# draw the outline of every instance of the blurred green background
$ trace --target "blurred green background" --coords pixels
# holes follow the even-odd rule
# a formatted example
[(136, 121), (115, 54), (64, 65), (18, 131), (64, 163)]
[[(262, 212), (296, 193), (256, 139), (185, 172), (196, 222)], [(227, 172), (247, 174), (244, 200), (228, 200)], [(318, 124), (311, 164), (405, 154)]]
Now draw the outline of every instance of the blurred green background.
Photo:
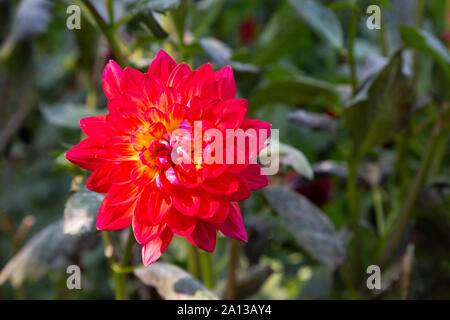
[[(101, 237), (93, 223), (101, 198), (81, 186), (88, 174), (65, 160), (64, 152), (80, 140), (79, 118), (108, 112), (101, 86), (102, 71), (109, 58), (144, 71), (161, 47), (178, 62), (188, 62), (194, 69), (210, 61), (216, 70), (228, 64), (233, 67), (239, 96), (249, 100), (249, 117), (267, 121), (280, 131), (281, 170), (270, 178), (270, 186), (241, 204), (250, 242), (240, 246), (220, 235), (214, 254), (199, 253), (204, 272), (196, 272), (190, 264), (190, 250), (186, 241), (176, 236), (160, 261), (170, 264), (151, 273), (127, 274), (127, 292), (130, 299), (184, 298), (170, 283), (175, 273), (187, 270), (201, 281), (188, 284), (207, 297), (284, 299), (450, 299), (450, 168), (449, 164), (450, 94), (450, 0), (319, 1), (311, 0), (120, 0), (94, 1), (0, 0), (0, 271), (0, 299), (114, 299), (113, 282)], [(82, 269), (82, 290), (68, 290), (66, 267), (75, 263)], [(366, 285), (368, 265), (381, 266), (381, 289), (369, 290)], [(379, 5), (381, 29), (368, 29), (368, 6)], [(111, 233), (119, 257), (128, 230)], [(80, 29), (69, 30), (67, 24), (74, 21), (72, 4), (81, 9)], [(135, 265), (141, 263), (137, 244), (132, 258)], [(208, 264), (212, 265), (212, 274), (204, 274)], [(236, 257), (236, 270), (229, 270)], [(148, 277), (162, 281), (150, 284)]]

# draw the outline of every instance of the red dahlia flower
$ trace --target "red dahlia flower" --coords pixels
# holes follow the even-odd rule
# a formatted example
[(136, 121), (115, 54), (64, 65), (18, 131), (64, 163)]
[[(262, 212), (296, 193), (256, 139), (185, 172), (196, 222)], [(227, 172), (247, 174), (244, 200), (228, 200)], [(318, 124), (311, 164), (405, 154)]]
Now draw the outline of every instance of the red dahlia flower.
[[(97, 227), (101, 230), (116, 230), (132, 225), (136, 240), (141, 244), (144, 265), (149, 265), (158, 259), (171, 241), (174, 233), (187, 238), (193, 245), (210, 252), (214, 251), (216, 240), (216, 230), (232, 238), (248, 241), (237, 202), (249, 197), (251, 191), (264, 187), (267, 183), (267, 177), (263, 174), (259, 165), (250, 161), (262, 148), (268, 135), (260, 135), (261, 130), (270, 131), (270, 124), (257, 120), (246, 119), (247, 100), (235, 98), (236, 89), (232, 70), (229, 66), (215, 72), (209, 63), (193, 71), (185, 62), (177, 65), (168, 54), (160, 50), (145, 74), (131, 68), (121, 69), (113, 60), (106, 66), (103, 75), (103, 88), (108, 100), (108, 114), (82, 119), (79, 124), (88, 137), (66, 153), (66, 157), (74, 164), (93, 172), (87, 182), (87, 188), (93, 191), (106, 194), (97, 215)], [(247, 144), (257, 143), (256, 152), (242, 150), (233, 146), (213, 147), (215, 141), (205, 134), (196, 139), (195, 127), (199, 125), (201, 134), (212, 128), (227, 137), (235, 129), (245, 129)], [(209, 151), (211, 156), (236, 150), (237, 164), (220, 161), (205, 161), (206, 152), (200, 153), (200, 158), (195, 158), (193, 144), (199, 146), (202, 151)], [(220, 142), (224, 138), (214, 138)], [(198, 160), (189, 162), (180, 160)]]

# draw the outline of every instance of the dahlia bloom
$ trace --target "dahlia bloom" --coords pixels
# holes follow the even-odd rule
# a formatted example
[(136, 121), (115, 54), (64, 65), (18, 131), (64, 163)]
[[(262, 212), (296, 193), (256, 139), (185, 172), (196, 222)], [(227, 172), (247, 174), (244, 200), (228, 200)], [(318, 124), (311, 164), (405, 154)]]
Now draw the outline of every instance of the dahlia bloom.
[[(264, 146), (265, 141), (270, 133), (270, 124), (255, 119), (246, 119), (247, 100), (235, 98), (236, 89), (232, 70), (229, 66), (215, 72), (209, 63), (193, 71), (186, 63), (176, 64), (168, 54), (161, 50), (154, 59), (146, 74), (131, 68), (121, 69), (117, 63), (110, 61), (103, 71), (103, 88), (108, 101), (108, 114), (80, 119), (80, 126), (88, 137), (65, 153), (68, 160), (80, 167), (93, 172), (87, 182), (87, 188), (98, 193), (107, 193), (97, 215), (97, 227), (101, 230), (118, 230), (132, 225), (136, 241), (142, 245), (143, 264), (149, 265), (158, 259), (170, 243), (174, 233), (186, 238), (194, 245), (209, 252), (214, 250), (216, 242), (216, 229), (227, 236), (246, 242), (247, 238), (238, 202), (249, 197), (251, 191), (264, 187), (267, 183), (267, 177), (263, 174), (259, 165), (251, 161)], [(257, 144), (256, 149), (248, 150), (222, 143), (235, 129), (245, 130), (246, 145)], [(206, 161), (206, 157), (221, 158), (233, 151), (233, 161)], [(206, 133), (211, 128), (224, 135), (214, 139)], [(200, 129), (200, 139), (194, 132), (195, 127)], [(196, 153), (194, 146), (200, 147), (200, 157)], [(269, 132), (266, 136), (261, 134), (262, 130)]]

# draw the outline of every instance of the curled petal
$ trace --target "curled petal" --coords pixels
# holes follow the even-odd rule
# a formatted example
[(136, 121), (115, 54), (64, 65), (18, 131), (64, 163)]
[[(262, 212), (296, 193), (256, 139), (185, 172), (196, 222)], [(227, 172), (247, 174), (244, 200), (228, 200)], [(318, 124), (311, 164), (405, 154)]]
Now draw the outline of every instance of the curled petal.
[(195, 228), (191, 233), (185, 237), (193, 244), (199, 248), (204, 250), (208, 252), (213, 252), (215, 248), (216, 242), (216, 228), (212, 225), (201, 220), (198, 220)]
[(144, 265), (147, 266), (151, 264), (157, 260), (166, 249), (171, 241), (173, 236), (173, 232), (167, 227), (159, 236), (143, 245), (142, 250), (142, 257)]
[(168, 78), (166, 86), (169, 87), (176, 87), (182, 80), (183, 79), (192, 72), (192, 71), (189, 66), (185, 63), (181, 63), (175, 67)]
[(242, 216), (238, 205), (236, 202), (232, 202), (229, 207), (229, 213), (227, 219), (222, 224), (218, 224), (217, 227), (218, 230), (225, 235), (234, 239), (246, 242), (248, 241), (247, 235), (245, 229), (243, 222)]
[(147, 224), (141, 223), (137, 218), (136, 220), (136, 216), (133, 216), (132, 223), (133, 231), (137, 242), (141, 244), (144, 244), (154, 239), (160, 235), (164, 230), (166, 227), (166, 223), (152, 224)]
[(102, 81), (103, 89), (105, 94), (108, 99), (113, 99), (121, 96), (122, 92), (121, 88), (121, 84), (123, 76), (123, 71), (118, 64), (111, 59), (104, 69)]
[(101, 166), (94, 170), (94, 172), (92, 173), (87, 181), (86, 186), (89, 190), (100, 193), (106, 193), (110, 189), (111, 185), (109, 178), (109, 174), (112, 167), (111, 165), (107, 164), (102, 166)]

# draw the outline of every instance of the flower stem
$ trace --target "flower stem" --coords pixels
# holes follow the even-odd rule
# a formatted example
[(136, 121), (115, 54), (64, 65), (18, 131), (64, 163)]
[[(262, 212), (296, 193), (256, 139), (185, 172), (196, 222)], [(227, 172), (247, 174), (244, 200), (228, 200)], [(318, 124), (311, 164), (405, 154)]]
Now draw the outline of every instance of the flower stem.
[(212, 260), (211, 253), (203, 251), (200, 251), (200, 258), (201, 266), (202, 280), (206, 287), (211, 288), (213, 288), (214, 284), (214, 276), (212, 268)]
[(416, 174), (409, 189), (394, 228), (380, 257), (379, 263), (380, 267), (388, 261), (396, 247), (411, 214), (413, 210), (415, 202), (421, 186), (424, 182), (437, 149), (442, 130), (443, 122), (442, 118), (439, 119), (434, 128), (428, 145), (423, 155), (419, 169)]
[(236, 276), (236, 272), (238, 267), (240, 247), (240, 241), (233, 239), (232, 238), (231, 243), (230, 257), (229, 264), (227, 281), (226, 292), (226, 299), (228, 300), (232, 300), (235, 298)]
[(356, 68), (354, 54), (355, 44), (354, 46), (355, 41), (357, 26), (358, 14), (358, 10), (355, 2), (353, 2), (350, 25), (349, 34), (349, 43), (348, 56), (348, 60), (350, 67), (350, 72), (352, 91), (352, 96), (355, 96), (357, 89), (357, 85)]
[(106, 231), (103, 231), (102, 234), (105, 245), (105, 254), (108, 259), (113, 275), (115, 294), (116, 300), (124, 300), (128, 297), (126, 296), (125, 283), (125, 274), (130, 272), (128, 265), (131, 255), (132, 246), (134, 242), (134, 237), (133, 232), (130, 227), (129, 236), (125, 247), (123, 256), (120, 265), (116, 262), (113, 255), (114, 251), (114, 247), (112, 239), (110, 233)]
[(199, 253), (196, 247), (189, 242), (187, 242), (188, 248), (188, 270), (195, 278), (200, 279), (201, 279), (200, 265), (200, 260)]
[(359, 197), (357, 187), (357, 176), (359, 157), (352, 156), (348, 162), (348, 166), (349, 170), (347, 184), (347, 193), (349, 206), (350, 210), (352, 227), (353, 231), (353, 265), (352, 270), (355, 274), (355, 279), (359, 279), (360, 274), (361, 260), (361, 250), (360, 235), (359, 216), (358, 212), (359, 206)]
[(124, 66), (125, 62), (125, 59), (122, 53), (120, 41), (115, 33), (115, 29), (112, 21), (110, 25), (103, 19), (96, 9), (89, 0), (76, 0), (80, 5), (92, 19), (96, 22), (97, 26), (108, 40), (112, 52), (119, 65)]

